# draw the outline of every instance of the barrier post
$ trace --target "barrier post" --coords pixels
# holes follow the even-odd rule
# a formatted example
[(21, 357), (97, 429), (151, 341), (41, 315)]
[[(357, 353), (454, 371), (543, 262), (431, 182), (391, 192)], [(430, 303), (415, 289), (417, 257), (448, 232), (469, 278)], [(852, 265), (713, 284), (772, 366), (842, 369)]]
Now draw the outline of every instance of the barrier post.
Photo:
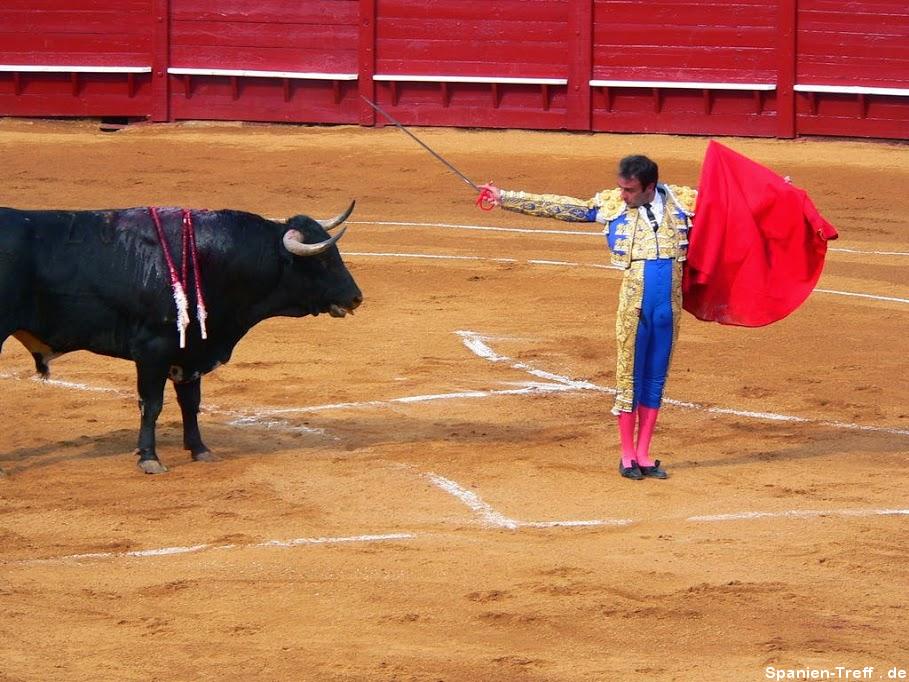
[[(358, 54), (358, 93), (375, 102), (375, 86), (373, 78), (376, 62), (376, 25), (377, 19), (376, 0), (360, 0), (358, 20), (359, 31)], [(374, 126), (376, 121), (375, 111), (365, 102), (361, 99), (359, 103), (360, 107), (359, 121), (362, 126)]]
[(794, 87), (796, 83), (797, 55), (797, 32), (798, 0), (779, 0), (777, 56), (777, 87), (776, 91), (777, 113), (777, 136), (781, 138), (792, 138), (796, 136), (795, 95)]
[(170, 120), (170, 94), (168, 69), (170, 62), (170, 0), (154, 0), (152, 6), (153, 36), (151, 62), (152, 69), (151, 108), (150, 115), (152, 121), (161, 122)]
[(575, 0), (569, 3), (568, 32), (567, 40), (568, 52), (567, 118), (565, 127), (569, 129), (589, 131), (592, 125), (591, 118), (591, 88), (589, 84), (592, 72), (593, 26), (593, 0)]

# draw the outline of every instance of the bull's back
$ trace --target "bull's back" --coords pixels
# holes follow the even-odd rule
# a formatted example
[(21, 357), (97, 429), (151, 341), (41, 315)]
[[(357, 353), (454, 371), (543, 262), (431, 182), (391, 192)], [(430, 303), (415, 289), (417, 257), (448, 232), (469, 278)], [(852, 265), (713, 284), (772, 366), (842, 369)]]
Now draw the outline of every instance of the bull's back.
[(160, 258), (155, 258), (156, 239), (146, 224), (128, 219), (139, 210), (79, 211), (22, 211), (14, 209), (0, 209), (0, 262), (0, 286), (7, 311), (6, 334), (23, 329), (37, 337), (57, 353), (83, 349), (118, 357), (130, 357), (130, 342), (140, 318), (164, 321), (168, 314), (169, 280), (162, 277)]

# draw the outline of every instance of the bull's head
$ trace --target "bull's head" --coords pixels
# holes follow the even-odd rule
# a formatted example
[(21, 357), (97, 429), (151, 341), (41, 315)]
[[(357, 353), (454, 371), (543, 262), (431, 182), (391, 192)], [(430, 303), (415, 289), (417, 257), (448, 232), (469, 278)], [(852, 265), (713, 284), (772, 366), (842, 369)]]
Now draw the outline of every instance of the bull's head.
[(307, 235), (311, 239), (320, 234), (324, 237), (328, 231), (342, 224), (352, 212), (356, 202), (351, 202), (350, 206), (336, 217), (326, 220), (317, 220), (304, 216), (296, 216), (286, 221), (290, 228), (283, 234), (282, 243), (287, 251), (300, 259), (298, 270), (307, 279), (309, 292), (320, 292), (319, 302), (312, 302), (309, 313), (329, 312), (333, 317), (344, 317), (362, 302), (362, 294), (341, 260), (335, 245), (346, 232), (346, 226), (333, 236), (313, 243), (306, 243)]

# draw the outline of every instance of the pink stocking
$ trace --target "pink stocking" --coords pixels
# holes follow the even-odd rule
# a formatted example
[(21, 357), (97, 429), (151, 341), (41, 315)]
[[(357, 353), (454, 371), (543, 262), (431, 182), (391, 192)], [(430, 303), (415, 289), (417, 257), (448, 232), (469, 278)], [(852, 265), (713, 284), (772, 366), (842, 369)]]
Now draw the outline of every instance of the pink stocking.
[(649, 467), (655, 465), (650, 456), (650, 446), (653, 433), (659, 412), (659, 408), (652, 408), (641, 405), (638, 409), (640, 416), (638, 439), (635, 455), (639, 466)]
[(618, 427), (620, 438), (622, 466), (627, 468), (631, 466), (631, 462), (635, 459), (634, 432), (636, 419), (636, 411), (621, 411), (618, 416)]

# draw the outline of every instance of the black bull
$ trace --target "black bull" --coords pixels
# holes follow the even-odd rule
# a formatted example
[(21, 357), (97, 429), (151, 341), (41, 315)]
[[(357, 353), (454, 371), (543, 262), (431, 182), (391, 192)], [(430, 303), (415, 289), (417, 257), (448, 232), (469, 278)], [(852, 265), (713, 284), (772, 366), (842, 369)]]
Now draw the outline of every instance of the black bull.
[[(26, 211), (0, 207), (0, 346), (12, 334), (32, 353), (38, 371), (46, 376), (51, 358), (79, 349), (135, 362), (141, 421), (137, 449), (139, 467), (148, 474), (166, 471), (155, 452), (155, 425), (162, 408), (166, 379), (172, 379), (183, 418), (184, 446), (195, 460), (213, 459), (202, 440), (197, 419), (201, 397), (201, 375), (228, 361), (236, 344), (256, 323), (274, 316), (297, 317), (327, 313), (340, 318), (363, 302), (361, 292), (343, 262), (335, 244), (346, 228), (331, 238), (327, 232), (345, 220), (353, 209), (353, 202), (346, 212), (331, 220), (319, 221), (300, 215), (281, 223), (236, 210), (190, 212), (197, 249), (198, 272), (207, 310), (207, 339), (203, 340), (195, 312), (195, 276), (190, 266), (187, 292), (191, 320), (182, 349), (176, 324), (177, 310), (171, 286), (171, 273), (149, 208), (94, 211)], [(157, 214), (178, 274), (182, 272), (184, 228), (181, 210), (161, 208)]]

